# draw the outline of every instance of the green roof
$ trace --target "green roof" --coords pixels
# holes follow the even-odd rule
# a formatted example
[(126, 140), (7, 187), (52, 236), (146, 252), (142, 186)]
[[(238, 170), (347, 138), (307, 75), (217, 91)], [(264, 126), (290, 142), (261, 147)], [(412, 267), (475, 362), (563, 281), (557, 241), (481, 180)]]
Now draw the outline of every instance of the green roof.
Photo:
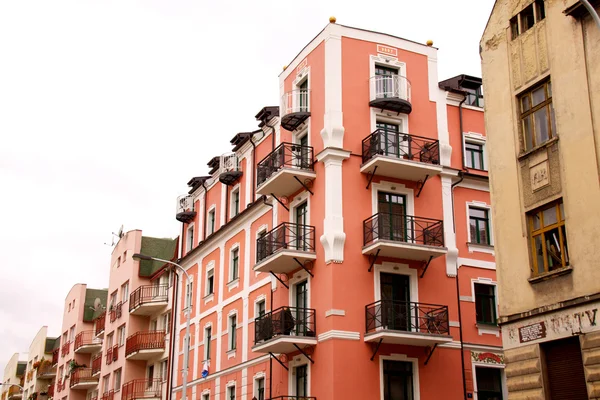
[[(143, 235), (141, 243), (141, 253), (148, 256), (169, 260), (175, 260), (177, 257), (177, 246), (178, 242), (177, 239), (145, 237)], [(141, 260), (139, 268), (139, 277), (150, 277), (163, 268), (164, 263), (148, 260)]]
[(86, 322), (92, 322), (94, 317), (95, 310), (94, 305), (96, 298), (100, 298), (102, 306), (106, 307), (107, 300), (108, 296), (108, 289), (86, 289), (86, 295), (85, 299), (83, 321)]
[(56, 342), (60, 342), (60, 338), (56, 337), (58, 338), (46, 338), (45, 344), (45, 348), (44, 353), (49, 354), (51, 354), (55, 348), (59, 347), (57, 345), (56, 347)]
[(27, 363), (23, 361), (19, 361), (17, 365), (16, 372), (16, 376), (23, 376), (26, 370)]

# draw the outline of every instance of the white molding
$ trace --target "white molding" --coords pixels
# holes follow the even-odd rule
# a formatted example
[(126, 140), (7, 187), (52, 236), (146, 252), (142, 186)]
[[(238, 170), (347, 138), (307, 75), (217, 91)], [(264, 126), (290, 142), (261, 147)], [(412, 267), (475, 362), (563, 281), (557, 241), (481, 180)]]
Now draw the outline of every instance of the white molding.
[(460, 323), (457, 321), (449, 321), (449, 326), (452, 327), (460, 327)]
[(500, 336), (501, 329), (499, 327), (497, 328), (492, 327), (488, 328), (477, 326), (479, 336), (481, 336), (485, 334), (492, 335), (497, 337), (501, 337)]
[(378, 120), (385, 123), (396, 124), (399, 126), (399, 131), (403, 133), (409, 134), (409, 119), (407, 114), (397, 114), (387, 111), (382, 111), (371, 106), (370, 111), (371, 120), (370, 121), (371, 125), (370, 132), (374, 132), (377, 128), (376, 127)]
[(307, 191), (302, 191), (294, 197), (292, 201), (288, 204), (289, 212), (289, 223), (296, 223), (295, 216), (296, 218), (296, 209), (303, 204), (306, 203), (306, 225), (311, 225), (310, 213), (311, 207), (311, 196), (309, 196)]
[(496, 263), (494, 262), (489, 261), (485, 261), (474, 259), (459, 257), (457, 260), (459, 266), (469, 267), (473, 267), (485, 269), (496, 270)]
[(350, 340), (360, 340), (360, 334), (361, 333), (357, 332), (338, 330), (331, 330), (318, 335), (318, 342), (322, 342), (333, 339)]
[(296, 307), (296, 290), (297, 284), (307, 281), (307, 308), (311, 308), (311, 297), (312, 293), (311, 288), (311, 277), (308, 272), (302, 269), (302, 270), (296, 272), (293, 276), (289, 278), (288, 283), (289, 288), (288, 293), (288, 302), (291, 306)]
[[(230, 291), (233, 287), (237, 287), (237, 285), (233, 286), (233, 283), (237, 282), (239, 285), (239, 277), (241, 268), (240, 261), (241, 256), (240, 251), (240, 243), (236, 241), (229, 249), (229, 263), (228, 274), (227, 285)], [(238, 275), (234, 280), (232, 276), (233, 272), (233, 259), (232, 255), (235, 250), (239, 251), (238, 252)], [(230, 283), (232, 285), (230, 288)]]
[(493, 246), (482, 245), (474, 243), (467, 243), (467, 245), (469, 253), (477, 252), (481, 253), (492, 254), (490, 255), (495, 255), (495, 250)]
[(267, 303), (266, 295), (262, 294), (256, 297), (254, 301), (254, 310), (253, 319), (254, 321), (257, 317), (258, 319), (258, 303), (263, 302), (265, 303), (265, 313), (269, 312), (266, 307)]
[(295, 368), (300, 366), (307, 365), (307, 391), (306, 396), (311, 396), (311, 365), (305, 357), (300, 355), (294, 357), (288, 361), (288, 367), (290, 372), (288, 374), (288, 386), (291, 397), (296, 395), (295, 378)]
[(345, 310), (333, 309), (328, 309), (330, 310), (326, 310), (325, 315), (326, 318), (332, 316), (345, 316), (346, 314)]
[(444, 242), (447, 249), (447, 253), (445, 258), (446, 264), (446, 274), (450, 277), (456, 277), (458, 266), (457, 262), (458, 256), (458, 250), (456, 246), (456, 235), (453, 226), (454, 226), (453, 209), (452, 177), (447, 175), (442, 174), (441, 178), (442, 190), (443, 225), (444, 229)]
[(413, 216), (415, 215), (414, 207), (415, 203), (414, 198), (414, 190), (410, 188), (407, 188), (404, 184), (392, 182), (385, 181), (381, 181), (378, 183), (373, 183), (371, 186), (372, 208), (372, 215), (378, 213), (378, 192), (387, 192), (391, 193), (404, 195), (406, 198), (406, 214)]
[(505, 370), (505, 365), (487, 364), (477, 362), (472, 360), (472, 371), (473, 393), (473, 400), (479, 400), (478, 394), (476, 374), (476, 368), (493, 368), (501, 370), (501, 382), (503, 395), (502, 398), (507, 399), (509, 398), (508, 390), (507, 386)]
[(462, 182), (455, 186), (459, 188), (464, 188), (476, 190), (486, 192), (490, 192), (490, 189), (488, 181), (485, 181), (477, 179), (470, 179), (467, 176)]
[(483, 156), (483, 163), (484, 161), (483, 169), (477, 169), (473, 168), (471, 169), (482, 171), (488, 171), (489, 163), (488, 158), (488, 154), (486, 142), (486, 136), (480, 133), (474, 132), (468, 131), (470, 132), (462, 132), (462, 139), (463, 153), (465, 158), (463, 160), (463, 165), (467, 167), (467, 158), (466, 144), (468, 143), (480, 145), (482, 146)]
[[(218, 229), (217, 225), (218, 221), (216, 221), (216, 204), (213, 204), (207, 209), (206, 214), (207, 218), (206, 219), (206, 227), (205, 225), (206, 237), (207, 237), (217, 231)], [(208, 221), (209, 221), (208, 217), (214, 210), (215, 215), (214, 220), (214, 227), (215, 229), (211, 232), (209, 231), (208, 226)]]
[(229, 292), (234, 289), (239, 287), (240, 280), (241, 279), (237, 278), (232, 281), (227, 282), (227, 284), (228, 292)]
[(388, 262), (384, 262), (381, 264), (374, 264), (374, 302), (381, 300), (380, 284), (381, 280), (380, 276), (382, 272), (387, 273), (409, 276), (410, 297), (410, 301), (419, 303), (418, 288), (418, 272), (415, 268), (410, 268), (408, 264)]
[(413, 396), (413, 400), (420, 400), (420, 390), (419, 367), (419, 362), (418, 358), (407, 357), (406, 355), (400, 354), (393, 354), (389, 356), (379, 356), (379, 373), (380, 399), (383, 400), (384, 398), (384, 384), (383, 361), (386, 360), (408, 362), (412, 363), (412, 372)]
[[(238, 207), (238, 212), (236, 215), (243, 211), (244, 207), (241, 203), (241, 192), (240, 183), (238, 183), (232, 187), (229, 194), (229, 208), (228, 212), (229, 220), (230, 220), (234, 217), (233, 212), (233, 204), (235, 204), (231, 201), (234, 193), (237, 189), (239, 198)], [(229, 192), (229, 187), (226, 186), (226, 187)]]
[[(226, 217), (227, 211), (226, 213), (227, 208), (228, 196), (229, 187), (221, 182), (221, 194), (220, 215), (219, 228), (223, 226), (227, 222)], [(218, 180), (218, 176), (221, 172), (221, 170), (223, 167), (221, 164), (218, 171), (216, 172), (217, 176), (217, 180)]]
[[(473, 245), (473, 250), (487, 253), (494, 254), (491, 248), (491, 253), (483, 249), (483, 246), (480, 246), (476, 243), (472, 243), (470, 228), (470, 207), (477, 208), (487, 210), (488, 222), (488, 233), (490, 241), (490, 246), (494, 246), (494, 240), (492, 220), (492, 210), (491, 206), (484, 202), (472, 200), (465, 203), (466, 209), (467, 236), (467, 240), (469, 245)], [(477, 247), (480, 247), (480, 250), (476, 250)]]
[[(436, 105), (437, 124), (438, 134), (438, 138), (440, 146), (440, 163), (442, 166), (451, 167), (451, 162), (452, 148), (450, 144), (447, 109), (446, 92), (438, 87), (437, 81), (436, 84), (437, 89), (434, 94)], [(437, 74), (437, 67), (435, 70), (435, 74)], [(429, 75), (431, 76), (431, 71), (429, 71)]]

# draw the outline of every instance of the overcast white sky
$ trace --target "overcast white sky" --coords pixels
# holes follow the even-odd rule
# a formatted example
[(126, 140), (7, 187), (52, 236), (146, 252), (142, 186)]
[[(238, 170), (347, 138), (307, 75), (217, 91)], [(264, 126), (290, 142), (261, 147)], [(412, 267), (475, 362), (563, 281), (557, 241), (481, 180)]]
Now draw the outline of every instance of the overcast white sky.
[(278, 104), (278, 73), (325, 26), (330, 15), (336, 15), (338, 23), (392, 34), (423, 43), (430, 38), (439, 49), (439, 80), (463, 73), (480, 76), (478, 44), (494, 0), (467, 0), (393, 1), (386, 3), (310, 0), (304, 2), (248, 0), (5, 0), (0, 2), (0, 266), (0, 369), (14, 352), (27, 352), (32, 338), (42, 325), (48, 325), (51, 333), (60, 335), (63, 301), (72, 284), (81, 282), (95, 288), (107, 287), (109, 266), (111, 233), (124, 224), (126, 230), (138, 228), (153, 236), (176, 236), (175, 196), (185, 192), (188, 179), (207, 172), (206, 162), (212, 157), (230, 150), (229, 141), (235, 133), (257, 128), (254, 116), (263, 106)]

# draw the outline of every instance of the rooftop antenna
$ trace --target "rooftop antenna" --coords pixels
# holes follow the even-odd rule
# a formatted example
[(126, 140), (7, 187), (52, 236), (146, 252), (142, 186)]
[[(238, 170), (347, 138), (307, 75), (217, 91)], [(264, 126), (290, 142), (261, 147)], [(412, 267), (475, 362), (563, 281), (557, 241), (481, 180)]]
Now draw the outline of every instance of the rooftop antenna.
[(105, 242), (104, 245), (111, 246), (112, 248), (115, 244), (115, 237), (116, 237), (120, 239), (124, 236), (124, 227), (125, 226), (121, 225), (117, 233), (113, 232), (110, 233), (113, 235), (113, 236), (110, 244), (109, 244)]

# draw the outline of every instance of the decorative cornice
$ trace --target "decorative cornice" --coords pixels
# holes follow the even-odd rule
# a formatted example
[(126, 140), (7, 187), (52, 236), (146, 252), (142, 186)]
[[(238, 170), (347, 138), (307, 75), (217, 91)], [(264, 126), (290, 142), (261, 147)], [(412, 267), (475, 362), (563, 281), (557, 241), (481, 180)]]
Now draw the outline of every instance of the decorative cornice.
[(354, 340), (360, 340), (360, 333), (358, 332), (347, 331), (337, 330), (331, 330), (318, 335), (318, 342), (323, 342), (331, 339)]

